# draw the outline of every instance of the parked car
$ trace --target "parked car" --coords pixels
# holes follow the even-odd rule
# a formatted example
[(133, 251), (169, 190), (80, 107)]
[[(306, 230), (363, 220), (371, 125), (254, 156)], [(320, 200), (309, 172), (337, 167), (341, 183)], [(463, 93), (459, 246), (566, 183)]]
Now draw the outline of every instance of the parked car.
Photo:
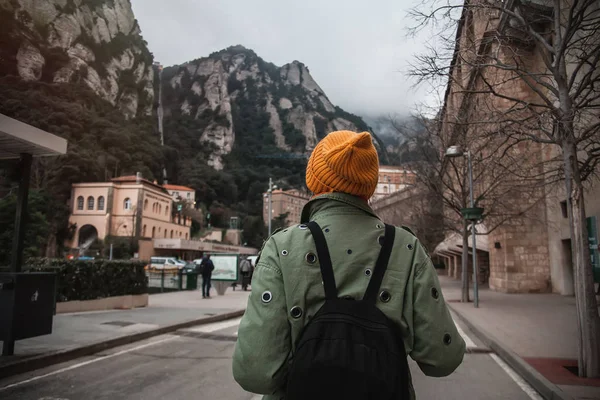
[(150, 263), (149, 265), (150, 269), (181, 269), (186, 266), (186, 262), (177, 259), (173, 257), (151, 257)]
[(199, 262), (197, 265), (195, 262), (186, 262), (185, 266), (183, 266), (182, 271), (184, 273), (193, 272), (197, 272), (198, 269), (196, 268), (199, 266)]

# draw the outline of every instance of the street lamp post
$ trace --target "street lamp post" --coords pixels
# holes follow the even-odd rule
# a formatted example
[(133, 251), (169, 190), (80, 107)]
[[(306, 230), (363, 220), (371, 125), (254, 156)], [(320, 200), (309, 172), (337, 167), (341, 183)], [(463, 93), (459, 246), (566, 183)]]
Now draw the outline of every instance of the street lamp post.
[(272, 191), (277, 188), (277, 185), (273, 185), (272, 178), (269, 178), (268, 200), (268, 237), (272, 236), (271, 235), (272, 229)]
[[(481, 215), (482, 209), (475, 209), (473, 190), (473, 178), (471, 153), (469, 149), (466, 153), (468, 161), (468, 166), (470, 201), (470, 209), (463, 210), (463, 216), (471, 221), (471, 227), (473, 242), (472, 260), (473, 266), (473, 275), (474, 283), (473, 287), (474, 291), (474, 307), (479, 308), (478, 283), (478, 275), (476, 237), (475, 224)], [(446, 151), (445, 156), (451, 158), (464, 156), (466, 154), (457, 146), (450, 146)]]

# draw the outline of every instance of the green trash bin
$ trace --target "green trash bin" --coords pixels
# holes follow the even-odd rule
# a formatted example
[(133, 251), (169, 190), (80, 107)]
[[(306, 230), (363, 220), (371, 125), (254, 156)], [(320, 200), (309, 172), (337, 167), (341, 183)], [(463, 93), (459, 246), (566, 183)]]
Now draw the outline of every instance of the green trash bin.
[(187, 277), (186, 282), (187, 280), (186, 286), (186, 290), (197, 290), (198, 286), (198, 274), (195, 272), (187, 272), (186, 275)]

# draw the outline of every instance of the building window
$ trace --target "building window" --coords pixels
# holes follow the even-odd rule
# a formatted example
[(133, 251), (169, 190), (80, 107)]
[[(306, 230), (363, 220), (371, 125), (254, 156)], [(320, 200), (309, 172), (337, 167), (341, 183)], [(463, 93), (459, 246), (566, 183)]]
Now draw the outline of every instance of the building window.
[(187, 194), (187, 198), (188, 200), (191, 199), (191, 193), (188, 192)]
[(171, 230), (170, 233), (170, 238), (173, 238), (173, 230)]
[(162, 209), (162, 205), (159, 204), (158, 207), (158, 213), (160, 214)]
[(166, 206), (165, 215), (168, 215), (169, 210), (169, 206)]
[(102, 196), (101, 195), (98, 199), (98, 210), (104, 210), (105, 204), (105, 198)]
[(143, 225), (142, 232), (142, 237), (145, 237), (146, 236), (146, 232), (147, 226), (145, 225)]
[(167, 238), (168, 236), (168, 231), (169, 230), (165, 229), (164, 234), (164, 238)]
[(561, 201), (560, 204), (563, 217), (564, 218), (568, 218), (568, 214), (567, 201)]
[(185, 234), (185, 238), (187, 241), (188, 237), (188, 233)]
[(131, 210), (132, 206), (131, 200), (130, 198), (126, 198), (124, 201), (124, 209), (127, 210)]
[(152, 230), (152, 238), (156, 237), (155, 236), (155, 232), (156, 234), (155, 229), (157, 228), (153, 227)]
[(149, 200), (145, 199), (144, 204), (144, 211), (146, 211), (148, 206), (148, 201)]
[(90, 196), (89, 196), (87, 200), (88, 206), (87, 204), (87, 209), (90, 210), (94, 210), (94, 205), (95, 201), (94, 197)]
[(77, 199), (77, 209), (79, 210), (83, 210), (84, 208), (84, 198), (81, 196), (80, 195)]

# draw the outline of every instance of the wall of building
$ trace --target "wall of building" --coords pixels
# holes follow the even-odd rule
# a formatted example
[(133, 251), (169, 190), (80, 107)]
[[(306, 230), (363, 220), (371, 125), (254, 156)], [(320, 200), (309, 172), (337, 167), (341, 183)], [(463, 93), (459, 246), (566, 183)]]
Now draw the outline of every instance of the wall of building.
[[(113, 194), (113, 212), (111, 216), (111, 230), (110, 234), (116, 236), (132, 236), (134, 226), (135, 224), (135, 216), (134, 212), (141, 212), (138, 208), (139, 192), (139, 188), (132, 185), (125, 185), (122, 187), (115, 187)], [(125, 200), (128, 199), (131, 201), (131, 209), (125, 211)]]
[[(73, 214), (80, 215), (103, 215), (107, 213), (108, 207), (109, 186), (112, 184), (105, 184), (101, 186), (78, 186), (73, 188), (72, 193), (72, 208)], [(90, 197), (94, 199), (93, 209), (89, 210), (88, 203)], [(81, 211), (78, 207), (78, 202), (79, 198), (83, 198), (83, 208)], [(103, 209), (99, 209), (99, 201), (102, 197), (104, 204)]]
[(81, 228), (87, 225), (91, 225), (97, 230), (99, 239), (104, 239), (107, 234), (108, 228), (107, 224), (108, 220), (107, 215), (71, 215), (69, 219), (69, 223), (77, 226), (74, 236), (71, 242), (67, 244), (70, 247), (77, 247), (79, 243), (79, 235)]
[[(281, 191), (283, 190), (276, 190), (272, 192), (272, 219), (274, 220), (279, 216), (288, 212), (288, 216), (286, 220), (286, 225), (289, 226), (300, 223), (302, 209), (309, 199), (309, 196), (297, 190)], [(267, 225), (268, 223), (268, 197), (263, 197), (263, 219)]]
[(143, 193), (143, 210), (142, 214), (144, 217), (166, 222), (170, 221), (172, 213), (172, 199), (164, 193), (161, 193), (144, 188)]
[[(102, 184), (85, 184), (75, 185), (72, 190), (71, 203), (71, 214), (69, 218), (70, 224), (76, 225), (75, 233), (71, 242), (66, 244), (75, 248), (79, 242), (79, 236), (81, 228), (86, 225), (91, 225), (97, 230), (99, 239), (103, 239), (107, 233), (107, 215), (109, 208), (109, 197), (110, 183), (104, 183)], [(79, 209), (79, 198), (83, 198), (83, 210)], [(93, 208), (89, 209), (89, 197), (93, 198)], [(99, 207), (99, 202), (102, 197), (104, 204), (101, 210)]]
[[(553, 292), (565, 295), (574, 295), (574, 273), (572, 261), (571, 242), (571, 238), (568, 215), (568, 211), (566, 208), (566, 192), (563, 182), (550, 186), (546, 200), (546, 205), (548, 217), (548, 233), (549, 263), (552, 280), (552, 288)], [(600, 186), (597, 185), (587, 188), (584, 194), (586, 217), (596, 217), (596, 229), (600, 228), (599, 224), (600, 220), (600, 203), (596, 199), (600, 198)]]
[(142, 216), (141, 221), (142, 227), (140, 236), (146, 238), (178, 238), (189, 239), (190, 227), (187, 226), (159, 220), (155, 218)]
[(373, 201), (377, 200), (392, 193), (397, 192), (416, 183), (416, 176), (413, 172), (401, 167), (380, 166), (378, 182), (374, 195), (372, 197)]
[(438, 223), (441, 216), (436, 213), (441, 211), (441, 206), (427, 190), (418, 186), (411, 186), (397, 192), (370, 202), (370, 205), (374, 211), (385, 223), (392, 224), (396, 226), (406, 226), (416, 235), (424, 246), (431, 252), (444, 239), (444, 232), (442, 227)]

